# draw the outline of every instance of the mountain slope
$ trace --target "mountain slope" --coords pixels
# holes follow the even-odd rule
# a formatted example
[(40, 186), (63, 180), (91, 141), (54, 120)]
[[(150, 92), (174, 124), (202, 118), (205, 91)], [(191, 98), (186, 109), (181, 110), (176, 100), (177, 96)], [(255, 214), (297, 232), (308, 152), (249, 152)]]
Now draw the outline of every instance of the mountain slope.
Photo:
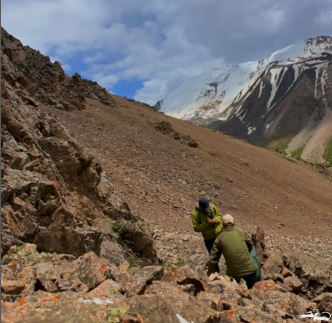
[[(68, 88), (69, 91), (85, 95), (82, 109), (61, 109), (45, 100), (36, 107), (28, 107), (41, 113), (49, 112), (56, 121), (65, 126), (82, 147), (95, 158), (111, 181), (109, 196), (116, 192), (123, 200), (130, 201), (131, 212), (140, 214), (154, 224), (165, 239), (161, 244), (166, 249), (165, 258), (181, 259), (180, 254), (187, 256), (199, 249), (203, 255), (205, 251), (200, 235), (193, 232), (190, 216), (198, 196), (204, 195), (217, 205), (222, 213), (232, 213), (239, 225), (247, 229), (254, 230), (257, 224), (262, 224), (266, 229), (269, 243), (286, 250), (291, 246), (301, 249), (318, 247), (314, 239), (315, 231), (319, 229), (322, 247), (319, 251), (327, 257), (332, 257), (330, 247), (332, 216), (332, 200), (331, 181), (300, 161), (291, 162), (270, 152), (186, 121), (175, 119), (137, 102), (106, 93), (105, 97), (111, 104), (104, 104), (95, 98), (87, 98), (87, 93), (81, 85), (85, 81), (77, 79), (78, 86)], [(80, 206), (95, 226), (103, 225), (103, 230), (109, 230), (108, 222), (100, 222), (82, 203)], [(114, 212), (121, 218), (124, 214), (116, 211), (113, 206), (101, 205), (107, 216)], [(13, 59), (12, 63), (26, 73), (24, 65)], [(28, 75), (44, 72), (33, 67), (32, 63)], [(54, 82), (55, 75), (49, 74), (49, 84)], [(301, 256), (310, 259), (306, 252), (301, 252)], [(173, 249), (172, 241), (178, 244), (177, 249)], [(28, 82), (35, 82), (35, 78), (30, 77)], [(14, 52), (18, 53), (23, 49), (17, 48)], [(67, 155), (59, 154), (60, 160)], [(79, 197), (85, 202), (85, 195)], [(92, 90), (88, 96), (93, 96)], [(36, 124), (32, 118), (32, 125)]]
[(324, 157), (332, 164), (328, 154), (325, 150), (332, 138), (332, 125), (331, 121), (332, 103), (332, 37), (318, 37), (306, 40), (303, 44), (293, 45), (274, 53), (268, 58), (261, 61), (229, 66), (186, 80), (181, 86), (167, 96), (164, 100), (157, 103), (156, 108), (169, 115), (223, 131), (257, 145), (270, 145), (283, 143), (285, 153), (289, 155), (300, 155), (303, 159), (315, 162), (322, 162)]

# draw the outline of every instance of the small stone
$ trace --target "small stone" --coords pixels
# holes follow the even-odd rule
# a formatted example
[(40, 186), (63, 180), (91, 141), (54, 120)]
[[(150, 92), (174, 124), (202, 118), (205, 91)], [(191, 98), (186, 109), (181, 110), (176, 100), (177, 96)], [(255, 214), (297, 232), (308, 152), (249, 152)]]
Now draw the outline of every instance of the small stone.
[(130, 267), (130, 264), (126, 261), (124, 261), (119, 267), (121, 273), (123, 273), (127, 272)]
[(281, 274), (284, 278), (292, 276), (292, 274), (290, 270), (285, 267), (283, 267)]
[(303, 285), (303, 283), (295, 276), (291, 276), (286, 278), (285, 279), (284, 284), (290, 288), (295, 292), (300, 292)]

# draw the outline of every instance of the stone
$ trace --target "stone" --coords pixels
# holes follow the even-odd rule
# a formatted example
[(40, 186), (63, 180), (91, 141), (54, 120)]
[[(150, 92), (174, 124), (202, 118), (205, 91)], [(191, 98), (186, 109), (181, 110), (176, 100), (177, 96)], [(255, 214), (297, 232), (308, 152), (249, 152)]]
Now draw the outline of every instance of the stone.
[(302, 288), (303, 284), (296, 276), (289, 276), (285, 278), (284, 284), (290, 288), (291, 288), (292, 291), (296, 292), (300, 292)]
[(125, 273), (115, 274), (115, 281), (121, 285), (121, 290), (125, 293), (128, 298), (135, 295), (139, 295), (143, 294), (148, 284), (154, 281), (159, 280), (162, 278), (164, 271), (163, 267), (159, 266), (149, 266), (142, 269), (135, 267), (131, 268)]
[(324, 294), (323, 294), (318, 305), (318, 308), (322, 313), (323, 311), (331, 313), (332, 316), (332, 293), (326, 293)]
[(276, 289), (281, 291), (282, 292), (291, 292), (292, 290), (293, 289), (289, 287), (280, 282), (277, 282), (276, 285)]
[(269, 279), (269, 280), (257, 282), (252, 288), (250, 292), (252, 291), (256, 291), (257, 290), (264, 293), (269, 290), (274, 290), (276, 287), (276, 285), (273, 280)]
[(11, 295), (19, 295), (24, 291), (25, 287), (25, 283), (21, 281), (1, 281), (1, 293), (3, 293)]
[(292, 273), (288, 268), (284, 267), (283, 268), (281, 274), (284, 278), (289, 277), (293, 275)]
[(130, 264), (126, 261), (122, 263), (119, 268), (120, 272), (123, 273), (127, 272), (130, 267)]
[(301, 278), (302, 276), (306, 274), (304, 270), (303, 269), (302, 265), (298, 258), (292, 255), (283, 255), (283, 260), (284, 266), (297, 276)]
[(256, 241), (255, 245), (257, 254), (258, 260), (261, 265), (263, 264), (264, 257), (265, 243), (264, 238), (265, 240), (265, 233), (263, 227), (259, 226), (258, 226), (256, 230)]
[(80, 281), (80, 279), (74, 276), (72, 276), (67, 279), (60, 279), (55, 282), (55, 286), (56, 286), (58, 291), (61, 292), (71, 291), (74, 292), (87, 292), (89, 291), (89, 287), (85, 284)]
[(21, 246), (21, 250), (27, 254), (33, 254), (37, 253), (37, 246), (35, 244), (25, 243)]
[(198, 293), (202, 291), (204, 291), (204, 283), (206, 282), (206, 278), (201, 274), (196, 273), (192, 270), (191, 270), (189, 266), (184, 266), (179, 268), (175, 267), (172, 267), (167, 270), (166, 271), (162, 279), (161, 280), (162, 282), (178, 284), (178, 285), (193, 284), (195, 287), (196, 293)]
[(120, 300), (125, 298), (125, 296), (121, 294), (121, 285), (110, 279), (107, 279), (95, 288), (88, 293), (91, 296), (96, 297), (100, 299), (110, 299), (115, 301)]
[(81, 282), (85, 284), (90, 290), (94, 288), (105, 280), (113, 277), (112, 266), (104, 259), (98, 256), (92, 252), (89, 252), (76, 260), (73, 264), (76, 268), (73, 275), (79, 278)]
[(284, 283), (284, 276), (281, 274), (272, 274), (273, 279), (275, 282), (279, 282)]
[(268, 274), (280, 274), (284, 266), (282, 258), (280, 257), (276, 254), (271, 254), (267, 259), (262, 268), (263, 276), (267, 275)]

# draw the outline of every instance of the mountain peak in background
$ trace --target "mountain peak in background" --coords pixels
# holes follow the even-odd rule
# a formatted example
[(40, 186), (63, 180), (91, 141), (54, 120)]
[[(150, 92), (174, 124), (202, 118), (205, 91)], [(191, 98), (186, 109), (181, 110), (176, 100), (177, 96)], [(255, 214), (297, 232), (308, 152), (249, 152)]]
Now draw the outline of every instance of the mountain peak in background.
[(234, 136), (244, 139), (253, 144), (278, 150), (290, 156), (302, 158), (313, 163), (326, 161), (332, 165), (332, 92), (331, 88), (332, 68), (332, 38), (327, 35), (308, 39), (301, 43), (295, 44), (275, 52), (269, 57), (263, 60), (231, 65), (220, 68), (216, 68), (204, 74), (189, 78), (163, 100), (156, 103), (155, 108), (169, 115), (222, 131)]

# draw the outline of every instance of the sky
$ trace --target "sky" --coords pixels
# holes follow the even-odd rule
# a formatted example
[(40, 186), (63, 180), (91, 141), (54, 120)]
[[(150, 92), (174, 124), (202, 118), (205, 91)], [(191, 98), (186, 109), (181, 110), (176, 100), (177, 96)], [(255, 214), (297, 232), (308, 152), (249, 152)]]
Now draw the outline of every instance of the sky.
[(332, 0), (160, 0), (9, 0), (1, 0), (1, 25), (11, 34), (23, 43), (50, 57), (52, 61), (59, 60), (67, 74), (71, 75), (77, 72), (84, 78), (94, 80), (113, 93), (153, 105), (182, 83), (184, 79), (230, 64), (262, 59), (270, 56), (273, 52), (295, 43), (303, 42), (307, 38), (332, 34)]

